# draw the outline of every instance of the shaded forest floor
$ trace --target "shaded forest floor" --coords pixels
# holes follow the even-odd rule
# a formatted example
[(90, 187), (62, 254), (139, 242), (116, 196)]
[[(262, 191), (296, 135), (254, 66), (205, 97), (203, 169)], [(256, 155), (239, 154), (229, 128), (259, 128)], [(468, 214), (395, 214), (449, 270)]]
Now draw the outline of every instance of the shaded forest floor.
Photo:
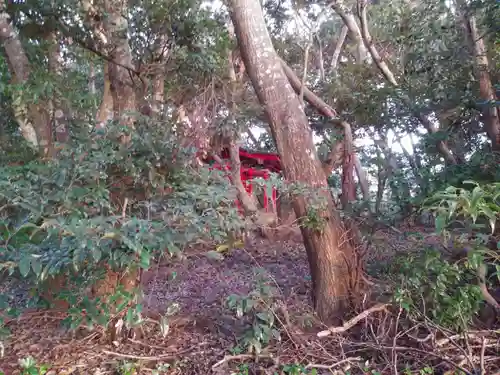
[[(310, 306), (310, 281), (307, 258), (299, 238), (276, 242), (253, 237), (244, 249), (234, 249), (222, 259), (209, 258), (201, 251), (187, 251), (182, 258), (165, 265), (159, 264), (143, 275), (144, 305), (148, 316), (139, 337), (129, 338), (123, 342), (110, 344), (104, 342), (102, 332), (82, 330), (68, 333), (59, 325), (65, 314), (55, 311), (31, 311), (8, 325), (13, 334), (4, 343), (4, 357), (0, 359), (0, 369), (7, 375), (20, 373), (18, 360), (32, 355), (39, 364), (50, 364), (49, 374), (156, 374), (197, 374), (311, 374), (314, 367), (318, 374), (346, 373), (367, 374), (376, 369), (382, 374), (391, 373), (399, 351), (410, 345), (408, 338), (403, 336), (396, 342), (390, 329), (398, 313), (383, 309), (362, 320), (348, 332), (319, 339), (316, 333), (327, 328), (315, 318)], [(227, 298), (231, 295), (250, 295), (256, 305), (269, 307), (276, 315), (276, 327), (281, 333), (281, 342), (273, 341), (256, 364), (253, 356), (245, 355), (245, 346), (241, 341), (251, 327), (251, 322), (247, 316), (239, 317), (227, 307)], [(410, 228), (417, 236), (403, 229), (401, 233), (390, 230), (380, 231), (374, 236), (367, 267), (390, 263), (398, 253), (404, 253), (436, 243), (437, 239), (422, 228)], [(422, 356), (422, 370), (427, 357), (435, 363), (436, 354), (426, 354), (430, 349), (423, 343), (417, 343), (414, 353), (400, 354), (402, 362), (408, 357)], [(483, 352), (482, 367), (500, 368), (500, 359), (487, 351), (489, 344)], [(266, 296), (256, 293), (260, 280), (271, 287), (272, 293)], [(168, 332), (160, 330), (158, 320), (168, 312)], [(444, 354), (442, 359), (437, 355), (441, 368), (453, 368)], [(304, 372), (293, 372), (293, 364), (301, 364)], [(367, 300), (363, 302), (367, 309), (375, 303)], [(377, 365), (372, 368), (367, 353)], [(389, 344), (383, 336), (391, 336)]]

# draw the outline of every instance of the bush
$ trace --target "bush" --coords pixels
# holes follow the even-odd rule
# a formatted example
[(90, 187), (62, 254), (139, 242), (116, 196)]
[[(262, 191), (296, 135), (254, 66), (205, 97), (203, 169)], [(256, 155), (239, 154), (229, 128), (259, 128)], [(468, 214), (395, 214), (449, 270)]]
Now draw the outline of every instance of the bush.
[(34, 160), (18, 166), (3, 165), (0, 169), (3, 178), (0, 182), (0, 268), (11, 275), (20, 276), (27, 279), (39, 288), (38, 294), (51, 302), (56, 301), (43, 290), (48, 284), (57, 293), (56, 300), (66, 300), (72, 318), (72, 327), (76, 327), (83, 319), (90, 325), (95, 323), (105, 326), (115, 311), (127, 311), (125, 320), (130, 326), (140, 321), (141, 306), (135, 303), (139, 294), (136, 281), (139, 269), (147, 269), (153, 259), (166, 255), (174, 255), (199, 237), (219, 241), (224, 239), (229, 231), (240, 228), (244, 225), (233, 203), (236, 195), (220, 175), (205, 168), (192, 168), (191, 164), (195, 156), (195, 150), (179, 148), (175, 134), (143, 123), (133, 134), (130, 144), (121, 144), (118, 135), (124, 130), (112, 126), (104, 134), (93, 134), (60, 151), (58, 157), (44, 163)]
[[(443, 254), (436, 251), (429, 251), (421, 256), (402, 260), (398, 265), (399, 270), (398, 287), (395, 298), (402, 306), (410, 311), (415, 308), (429, 312), (435, 321), (446, 326), (464, 330), (480, 308), (483, 301), (488, 299), (488, 290), (492, 283), (500, 282), (500, 264), (497, 250), (500, 246), (490, 235), (495, 232), (497, 220), (500, 214), (500, 183), (492, 183), (482, 185), (472, 181), (465, 181), (464, 185), (473, 186), (468, 189), (451, 186), (427, 199), (425, 209), (434, 212), (436, 231), (442, 235), (446, 247), (450, 246), (454, 252), (451, 259), (446, 259)], [(458, 222), (466, 229), (463, 233), (451, 232), (448, 228)], [(494, 270), (491, 274), (487, 274), (488, 269)], [(467, 254), (462, 257), (456, 255)]]

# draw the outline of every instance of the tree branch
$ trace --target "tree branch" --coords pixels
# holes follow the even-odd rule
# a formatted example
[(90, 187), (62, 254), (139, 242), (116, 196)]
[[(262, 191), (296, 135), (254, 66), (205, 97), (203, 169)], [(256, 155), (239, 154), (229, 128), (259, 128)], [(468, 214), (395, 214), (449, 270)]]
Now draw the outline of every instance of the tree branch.
[(375, 63), (386, 79), (394, 86), (398, 86), (397, 82), (394, 75), (386, 63), (381, 57), (378, 51), (373, 43), (371, 36), (368, 29), (367, 22), (366, 0), (358, 0), (358, 5), (360, 12), (360, 17), (361, 35), (364, 43)]
[(348, 27), (345, 25), (343, 25), (338, 39), (336, 43), (334, 51), (331, 62), (330, 69), (332, 73), (336, 75), (337, 74), (338, 64), (343, 45), (344, 45), (345, 41), (348, 31)]
[(317, 337), (323, 338), (332, 334), (340, 333), (344, 333), (357, 324), (361, 321), (365, 319), (371, 314), (375, 312), (382, 311), (387, 311), (387, 304), (378, 304), (366, 310), (361, 313), (350, 320), (346, 322), (341, 326), (334, 327), (330, 327), (329, 329), (317, 333)]
[[(395, 87), (398, 87), (398, 83), (394, 75), (387, 65), (381, 57), (371, 39), (371, 35), (370, 35), (367, 22), (366, 9), (367, 5), (366, 0), (358, 0), (358, 6), (360, 13), (361, 34), (364, 42), (368, 49), (376, 65), (388, 82)], [(413, 109), (413, 105), (410, 99), (405, 95), (401, 95), (400, 97), (403, 102), (410, 110), (413, 116), (418, 119), (431, 135), (438, 132), (438, 128), (422, 113)], [(437, 141), (437, 148), (446, 161), (452, 164), (457, 164), (457, 160), (444, 141)]]

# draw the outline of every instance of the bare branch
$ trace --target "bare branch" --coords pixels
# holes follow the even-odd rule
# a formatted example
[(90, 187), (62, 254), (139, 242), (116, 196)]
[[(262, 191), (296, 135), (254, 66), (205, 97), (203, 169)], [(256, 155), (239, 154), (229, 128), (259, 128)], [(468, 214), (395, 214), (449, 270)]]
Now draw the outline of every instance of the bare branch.
[(344, 333), (357, 324), (361, 321), (365, 319), (371, 314), (375, 312), (383, 311), (387, 311), (388, 304), (377, 304), (359, 314), (350, 320), (344, 323), (342, 326), (332, 327), (327, 330), (322, 331), (317, 333), (317, 337), (323, 338), (328, 336), (332, 334), (340, 333)]
[(338, 67), (338, 63), (340, 56), (348, 31), (348, 26), (344, 25), (341, 30), (339, 37), (336, 43), (334, 52), (332, 58), (330, 68), (331, 72), (336, 75)]
[(364, 43), (375, 63), (386, 79), (394, 86), (398, 86), (397, 82), (394, 75), (385, 62), (381, 57), (378, 51), (373, 43), (371, 36), (369, 32), (367, 23), (366, 6), (367, 5), (366, 0), (358, 0), (358, 6), (360, 10), (360, 20), (361, 32), (362, 38)]
[(299, 97), (300, 102), (301, 101), (302, 105), (304, 105), (304, 89), (306, 85), (307, 74), (308, 70), (309, 55), (309, 51), (311, 46), (312, 38), (309, 38), (309, 40), (306, 46), (304, 54), (304, 63), (302, 79)]
[(357, 47), (357, 56), (356, 56), (358, 63), (362, 63), (366, 60), (368, 56), (368, 52), (364, 43), (362, 39), (361, 32), (354, 16), (350, 8), (345, 5), (342, 0), (335, 0), (328, 5), (341, 17), (348, 29), (349, 36), (355, 43)]

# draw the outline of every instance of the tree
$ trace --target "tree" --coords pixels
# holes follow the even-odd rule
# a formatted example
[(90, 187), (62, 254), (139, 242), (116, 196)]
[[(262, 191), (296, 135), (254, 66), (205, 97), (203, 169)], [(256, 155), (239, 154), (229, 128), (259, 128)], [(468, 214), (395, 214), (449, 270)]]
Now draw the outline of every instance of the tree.
[(28, 84), (32, 70), (30, 63), (22, 45), (17, 32), (12, 24), (10, 15), (7, 12), (5, 2), (0, 3), (0, 40), (5, 51), (13, 82), (20, 87), (14, 88), (13, 99), (13, 104), (15, 116), (22, 134), (31, 146), (38, 150), (44, 155), (50, 155), (52, 146), (50, 120), (50, 116), (43, 104), (39, 104), (29, 100), (24, 96), (20, 86)]
[[(309, 124), (299, 99), (287, 79), (269, 36), (260, 4), (257, 0), (231, 0), (230, 11), (243, 61), (258, 98), (268, 117), (272, 134), (282, 161), (285, 178), (294, 183), (300, 183), (318, 191), (326, 203), (320, 208), (319, 215), (324, 225), (320, 228), (310, 227), (303, 225), (301, 229), (309, 261), (313, 285), (313, 298), (315, 309), (322, 319), (329, 319), (340, 314), (347, 305), (348, 297), (352, 287), (351, 272), (353, 266), (351, 262), (355, 257), (354, 250), (346, 240), (339, 214), (336, 210), (327, 187), (325, 175), (315, 149)], [(304, 219), (310, 215), (314, 204), (312, 198), (296, 194), (293, 199), (293, 206), (297, 217)]]

